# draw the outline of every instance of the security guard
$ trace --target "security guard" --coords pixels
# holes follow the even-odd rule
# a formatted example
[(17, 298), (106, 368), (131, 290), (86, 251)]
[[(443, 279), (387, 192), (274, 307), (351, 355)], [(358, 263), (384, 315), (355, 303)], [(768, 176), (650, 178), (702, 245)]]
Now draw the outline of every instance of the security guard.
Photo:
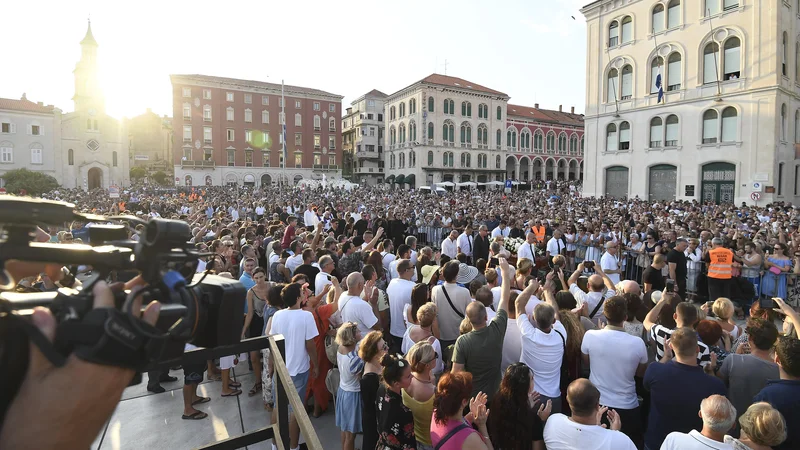
[(723, 247), (723, 240), (715, 237), (712, 241), (712, 248), (707, 254), (708, 271), (707, 276), (709, 292), (709, 300), (713, 301), (720, 297), (729, 297), (730, 293), (730, 287), (732, 275), (733, 253), (730, 249)]

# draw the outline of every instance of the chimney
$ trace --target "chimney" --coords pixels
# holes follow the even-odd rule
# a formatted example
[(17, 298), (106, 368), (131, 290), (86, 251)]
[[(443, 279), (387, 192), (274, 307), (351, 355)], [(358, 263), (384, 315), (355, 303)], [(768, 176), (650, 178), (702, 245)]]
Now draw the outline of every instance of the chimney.
[(539, 104), (537, 103), (535, 103), (535, 109), (539, 109)]
[(348, 107), (347, 109), (346, 107), (346, 112), (349, 116), (352, 112), (352, 107)]
[(559, 105), (559, 112), (562, 112), (562, 106), (564, 105)]
[(571, 114), (574, 114), (575, 112), (575, 108), (573, 105), (571, 108)]

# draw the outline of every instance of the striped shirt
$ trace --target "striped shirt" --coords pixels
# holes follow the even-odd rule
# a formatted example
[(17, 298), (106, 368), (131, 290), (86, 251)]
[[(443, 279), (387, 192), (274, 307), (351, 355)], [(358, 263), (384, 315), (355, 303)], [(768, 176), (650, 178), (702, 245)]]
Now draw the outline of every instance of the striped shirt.
[[(659, 360), (664, 356), (664, 350), (665, 340), (670, 338), (673, 330), (657, 324), (650, 329), (650, 338), (656, 342), (656, 359)], [(698, 354), (697, 359), (697, 364), (704, 367), (709, 364), (711, 360), (709, 349), (709, 347), (701, 341), (698, 336), (698, 345), (701, 350)]]

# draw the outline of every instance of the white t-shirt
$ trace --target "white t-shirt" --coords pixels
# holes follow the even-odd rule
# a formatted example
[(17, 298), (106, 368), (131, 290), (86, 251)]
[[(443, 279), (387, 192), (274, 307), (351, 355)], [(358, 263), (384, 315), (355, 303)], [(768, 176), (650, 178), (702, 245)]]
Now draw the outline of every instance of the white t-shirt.
[(661, 446), (660, 450), (693, 450), (698, 449), (707, 450), (711, 449), (728, 450), (732, 450), (735, 448), (729, 444), (712, 440), (704, 436), (699, 432), (695, 430), (691, 430), (688, 434), (677, 432), (673, 432), (669, 433)]
[(561, 253), (562, 250), (565, 250), (565, 246), (563, 242), (559, 239), (553, 237), (547, 242), (546, 249), (549, 253), (551, 257), (553, 257)]
[(396, 259), (396, 257), (394, 254), (387, 252), (382, 252), (382, 258), (383, 264), (385, 271), (389, 272), (390, 263)]
[[(444, 365), (440, 341), (434, 338), (434, 342), (431, 344), (437, 356), (437, 363), (433, 371), (434, 374), (440, 374), (444, 369)], [(420, 326), (411, 324), (411, 325), (404, 333), (400, 351), (404, 354), (407, 354), (408, 352), (415, 343), (410, 337), (410, 333), (413, 328)]]
[(493, 288), (491, 288), (491, 289), (493, 296), (493, 302), (495, 310), (495, 312), (498, 308), (500, 299), (501, 298), (502, 286), (497, 286)]
[(534, 374), (534, 389), (541, 394), (548, 397), (560, 397), (560, 371), (564, 353), (564, 346), (567, 336), (565, 328), (557, 319), (549, 333), (545, 333), (532, 325), (528, 315), (523, 314), (516, 319), (522, 335), (522, 346), (521, 361), (530, 367)]
[[(616, 271), (620, 269), (619, 264), (619, 258), (612, 255), (607, 252), (605, 252), (601, 258), (601, 267), (604, 272), (610, 270)], [(607, 275), (611, 280), (615, 286), (620, 282), (620, 273), (611, 274), (607, 273)]]
[(341, 352), (337, 352), (337, 364), (340, 374), (340, 382), (339, 386), (345, 391), (350, 392), (360, 392), (360, 379), (359, 374), (363, 369), (364, 363), (358, 355), (358, 348), (347, 354), (342, 354)]
[(518, 259), (528, 259), (533, 262), (535, 259), (535, 255), (536, 243), (530, 243), (526, 241), (518, 247), (518, 254), (517, 252)]
[(558, 413), (550, 416), (546, 422), (543, 433), (545, 444), (548, 450), (636, 450), (636, 446), (626, 435), (619, 431), (614, 431), (598, 426), (585, 425), (574, 422), (563, 414)]
[(357, 323), (358, 328), (361, 333), (362, 337), (371, 331), (373, 326), (379, 321), (374, 313), (370, 304), (366, 301), (357, 296), (345, 295), (343, 294), (338, 303), (339, 310), (344, 322), (353, 322)]
[(332, 285), (332, 281), (329, 278), (329, 273), (321, 272), (316, 275), (314, 282), (315, 282), (315, 295), (318, 295), (322, 293), (326, 285)]
[(542, 302), (539, 298), (534, 295), (531, 295), (531, 296), (525, 307), (525, 312), (529, 317), (533, 316), (533, 312), (536, 306)]
[(291, 274), (293, 275), (296, 268), (303, 264), (302, 251), (296, 255), (288, 258), (285, 265), (287, 269), (289, 269)]
[(400, 278), (396, 278), (390, 282), (386, 290), (390, 308), (390, 317), (391, 321), (390, 330), (390, 334), (396, 337), (402, 337), (406, 329), (404, 322), (404, 318), (403, 313), (405, 305), (411, 305), (411, 294), (415, 284), (411, 281)]
[(520, 362), (522, 350), (521, 333), (517, 324), (512, 320), (508, 320), (506, 333), (503, 342), (503, 346), (501, 366), (501, 378), (506, 369), (509, 365)]
[(586, 332), (581, 346), (581, 352), (589, 356), (591, 372), (590, 381), (597, 387), (601, 394), (600, 403), (611, 408), (632, 409), (638, 406), (634, 377), (639, 364), (646, 364), (648, 360), (646, 348), (642, 339), (631, 335), (623, 331), (617, 331), (606, 328), (601, 330), (591, 330)]
[[(617, 294), (612, 290), (606, 290), (605, 294), (602, 292), (596, 292), (590, 291), (589, 293), (583, 292), (574, 282), (569, 288), (569, 290), (573, 295), (577, 302), (577, 306), (582, 306), (583, 303), (588, 303), (588, 314), (591, 314), (603, 298), (607, 299)], [(596, 327), (601, 321), (605, 322), (602, 305), (597, 311), (594, 316), (590, 318)]]
[(272, 318), (271, 334), (281, 334), (285, 337), (286, 360), (286, 365), (290, 376), (295, 376), (304, 373), (310, 369), (310, 358), (306, 350), (306, 341), (310, 340), (318, 335), (317, 327), (312, 313), (310, 312), (298, 309), (283, 309), (275, 313)]
[(503, 236), (504, 238), (508, 237), (510, 230), (511, 229), (507, 227), (504, 229), (502, 229), (498, 226), (492, 230), (491, 235), (493, 239), (499, 236)]
[(441, 254), (450, 257), (451, 259), (455, 259), (457, 255), (457, 240), (451, 240), (449, 236), (443, 240), (441, 244)]

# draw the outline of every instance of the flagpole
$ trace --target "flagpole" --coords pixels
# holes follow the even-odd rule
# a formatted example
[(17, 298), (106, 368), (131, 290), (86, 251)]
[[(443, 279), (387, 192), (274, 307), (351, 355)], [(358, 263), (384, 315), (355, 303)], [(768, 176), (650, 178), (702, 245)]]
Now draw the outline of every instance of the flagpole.
[[(721, 90), (719, 70), (717, 59), (718, 59), (716, 54), (714, 58), (715, 73), (718, 91), (718, 100), (720, 100), (721, 94)], [(721, 54), (722, 50), (719, 44), (714, 38), (713, 33), (713, 25), (712, 23), (710, 9), (707, 9), (707, 15), (709, 18), (709, 22), (711, 34), (711, 39), (717, 46), (717, 55)]]
[[(662, 99), (665, 103), (665, 96), (663, 92), (664, 77), (662, 73), (662, 64), (659, 63), (657, 79), (660, 75), (661, 79), (658, 82), (659, 86), (656, 86), (658, 90), (657, 93), (658, 94), (657, 103), (661, 103)], [(655, 57), (662, 59), (662, 63), (664, 62), (663, 57), (660, 56), (658, 52), (657, 38), (654, 27), (652, 31), (654, 43)], [(653, 80), (654, 84), (658, 80)]]
[[(281, 131), (282, 135), (282, 153), (283, 161), (282, 174), (284, 178), (288, 179), (286, 172), (287, 159), (286, 148), (286, 120), (285, 109), (284, 86), (284, 81), (282, 78), (281, 83), (281, 105), (282, 127)], [(279, 184), (281, 187), (283, 184), (283, 180)]]
[[(611, 86), (615, 89), (613, 93), (615, 102), (615, 117), (619, 117), (619, 110), (618, 105), (617, 90), (616, 86), (613, 82)], [(610, 67), (611, 61), (610, 54), (610, 50), (608, 46), (606, 48), (607, 57)], [(617, 69), (617, 80), (616, 84), (618, 84), (621, 79), (621, 72)]]

